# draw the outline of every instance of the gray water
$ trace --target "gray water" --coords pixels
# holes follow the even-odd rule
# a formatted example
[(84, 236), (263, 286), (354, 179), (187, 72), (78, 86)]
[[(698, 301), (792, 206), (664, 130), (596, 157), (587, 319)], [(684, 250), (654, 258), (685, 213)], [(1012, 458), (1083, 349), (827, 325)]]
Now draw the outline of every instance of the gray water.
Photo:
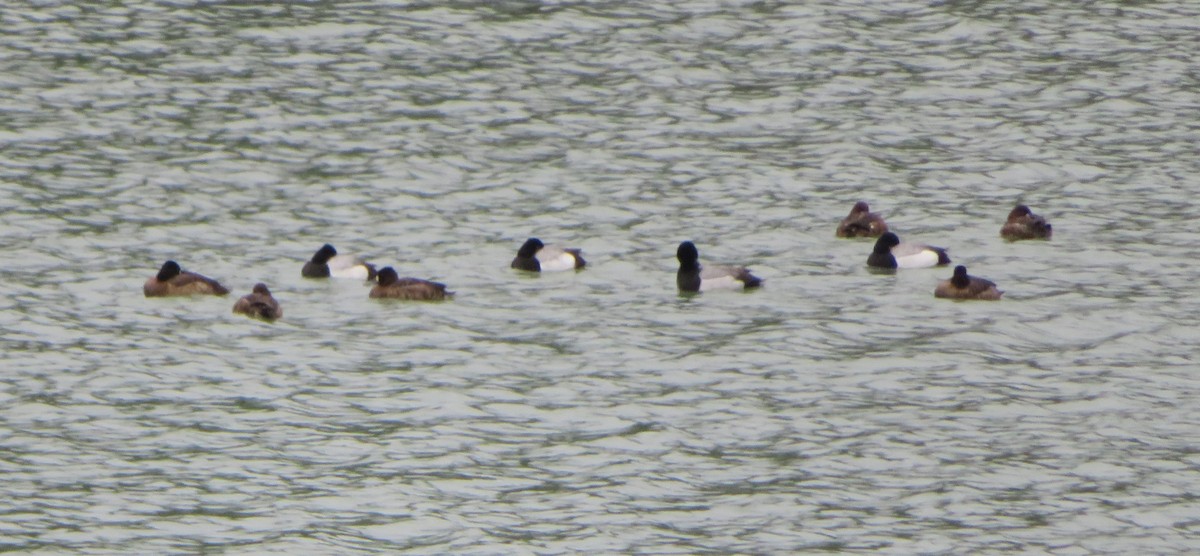
[[(4, 253), (0, 406), (0, 548), (28, 553), (551, 554), (602, 553), (1164, 554), (1200, 551), (1200, 420), (1195, 289), (1200, 187), (1200, 6), (1192, 2), (672, 2), (223, 3), (183, 1), (115, 3), (36, 2), (0, 7), (0, 227)], [(834, 228), (856, 200), (867, 200), (903, 238), (947, 246), (953, 259), (1007, 291), (1001, 302), (953, 302), (932, 298), (947, 267), (878, 275), (864, 268), (871, 240), (835, 240)], [(410, 275), (445, 281), (458, 297), (446, 303), (378, 303), (359, 282), (303, 280), (300, 266), (325, 241)], [(694, 239), (705, 261), (746, 264), (767, 281), (761, 291), (677, 295), (675, 245)], [(228, 298), (145, 299), (140, 287), (168, 257), (231, 286)], [(530, 277), (507, 268), (517, 248), (527, 236), (582, 248), (590, 266), (582, 272)], [(1006, 243), (997, 236), (1007, 211), (1020, 201), (1054, 223), (1053, 241)], [(286, 314), (274, 325), (238, 317), (229, 308), (258, 281), (269, 283)]]

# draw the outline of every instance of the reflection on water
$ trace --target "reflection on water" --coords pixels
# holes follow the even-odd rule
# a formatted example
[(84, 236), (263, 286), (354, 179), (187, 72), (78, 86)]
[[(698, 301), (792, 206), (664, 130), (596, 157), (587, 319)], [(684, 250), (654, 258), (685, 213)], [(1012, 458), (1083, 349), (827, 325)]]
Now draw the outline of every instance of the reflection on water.
[[(0, 47), (0, 195), (6, 256), (0, 400), (5, 547), (20, 551), (152, 553), (205, 550), (460, 553), (790, 553), (806, 551), (1136, 553), (1187, 552), (1193, 533), (1196, 305), (1191, 299), (1194, 226), (1195, 8), (1188, 4), (782, 5), (773, 2), (626, 6), (521, 3), (234, 5), (187, 3), (86, 6), (52, 2), (6, 9)], [(948, 268), (875, 274), (864, 267), (872, 240), (835, 240), (834, 226), (857, 200), (867, 200), (904, 239), (948, 246), (952, 258), (1007, 290), (1001, 303), (954, 303), (931, 297)], [(299, 267), (325, 242), (459, 292), (452, 303), (412, 304), (371, 301), (363, 283), (303, 280)], [(768, 281), (762, 291), (676, 295), (674, 247), (685, 238), (703, 245), (705, 262), (745, 264)], [(139, 287), (168, 257), (231, 286), (228, 298), (145, 299)], [(507, 268), (521, 242), (530, 237), (582, 247), (590, 266), (580, 273), (526, 275)], [(997, 236), (1006, 213), (1020, 201), (1055, 224), (1054, 241), (1008, 243)], [(231, 315), (233, 301), (259, 281), (269, 284), (287, 316), (272, 325)]]

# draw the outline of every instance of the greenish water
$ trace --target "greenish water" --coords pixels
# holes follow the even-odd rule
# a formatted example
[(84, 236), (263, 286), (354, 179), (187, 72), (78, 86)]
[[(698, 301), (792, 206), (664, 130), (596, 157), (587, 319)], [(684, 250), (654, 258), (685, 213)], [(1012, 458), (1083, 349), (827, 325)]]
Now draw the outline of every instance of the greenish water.
[[(0, 349), (0, 549), (40, 553), (780, 554), (813, 552), (1122, 554), (1195, 552), (1198, 400), (1193, 259), (1197, 256), (1197, 7), (1187, 3), (1005, 3), (671, 3), (310, 3), (274, 6), (194, 2), (83, 5), (43, 2), (0, 7), (0, 238), (5, 252)], [(872, 241), (834, 239), (835, 225), (857, 200), (867, 200), (903, 238), (946, 246), (954, 260), (1008, 292), (999, 303), (954, 303), (931, 296), (948, 267), (878, 275), (864, 268)], [(324, 242), (412, 275), (446, 282), (457, 298), (436, 304), (378, 302), (359, 283), (304, 280), (300, 266)], [(767, 281), (763, 290), (680, 297), (675, 290), (675, 245), (694, 239), (705, 262), (746, 264)], [(233, 289), (227, 298), (146, 299), (140, 287), (168, 257)], [(590, 266), (582, 272), (529, 277), (507, 266), (529, 236), (582, 248)], [(1020, 201), (1050, 219), (1056, 232), (1051, 242), (1004, 243), (997, 235), (1006, 213)], [(233, 302), (259, 280), (270, 285), (286, 315), (270, 325), (231, 314)]]

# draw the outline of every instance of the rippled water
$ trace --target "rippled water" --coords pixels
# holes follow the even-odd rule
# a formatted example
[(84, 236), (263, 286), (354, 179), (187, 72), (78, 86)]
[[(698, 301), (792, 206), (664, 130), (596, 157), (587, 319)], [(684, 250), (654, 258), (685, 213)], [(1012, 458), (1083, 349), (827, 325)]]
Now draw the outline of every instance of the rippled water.
[[(881, 552), (886, 553), (1186, 553), (1200, 547), (1196, 276), (1200, 7), (1188, 2), (989, 2), (367, 3), (45, 3), (0, 7), (0, 204), (4, 251), (0, 409), (0, 548), (41, 553), (449, 553), (468, 554)], [(931, 297), (946, 268), (879, 275), (863, 266), (871, 241), (834, 239), (836, 223), (859, 199), (869, 201), (904, 238), (945, 245), (954, 259), (1008, 291), (1000, 303), (955, 303)], [(377, 303), (362, 284), (301, 280), (299, 266), (324, 242), (451, 286), (458, 298), (438, 304)], [(695, 239), (704, 261), (745, 263), (768, 282), (760, 292), (676, 295), (674, 247)], [(140, 286), (168, 257), (226, 283), (236, 294), (227, 298), (145, 299)], [(526, 277), (506, 266), (528, 236), (583, 248), (591, 266), (579, 273)], [(1021, 201), (1054, 223), (1054, 241), (1005, 243), (997, 236), (1003, 217)], [(232, 302), (258, 280), (270, 284), (286, 313), (275, 325), (231, 315)]]

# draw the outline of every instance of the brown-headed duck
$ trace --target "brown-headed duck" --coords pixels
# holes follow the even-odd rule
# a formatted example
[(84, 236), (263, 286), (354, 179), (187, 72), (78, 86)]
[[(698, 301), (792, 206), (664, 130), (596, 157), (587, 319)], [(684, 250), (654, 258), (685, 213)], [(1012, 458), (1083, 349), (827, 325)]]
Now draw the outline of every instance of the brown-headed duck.
[(266, 285), (258, 282), (253, 288), (251, 293), (240, 298), (233, 307), (233, 313), (246, 315), (255, 318), (271, 321), (282, 317), (283, 313), (278, 303), (273, 297)]
[(1006, 223), (1001, 228), (1000, 235), (1004, 238), (1011, 241), (1026, 239), (1050, 239), (1052, 234), (1052, 227), (1043, 217), (1033, 214), (1026, 205), (1018, 205), (1009, 213)]
[(843, 219), (839, 225), (836, 232), (837, 237), (847, 238), (860, 237), (877, 237), (888, 231), (888, 227), (881, 216), (877, 213), (871, 213), (867, 202), (858, 201), (853, 207), (848, 216)]

